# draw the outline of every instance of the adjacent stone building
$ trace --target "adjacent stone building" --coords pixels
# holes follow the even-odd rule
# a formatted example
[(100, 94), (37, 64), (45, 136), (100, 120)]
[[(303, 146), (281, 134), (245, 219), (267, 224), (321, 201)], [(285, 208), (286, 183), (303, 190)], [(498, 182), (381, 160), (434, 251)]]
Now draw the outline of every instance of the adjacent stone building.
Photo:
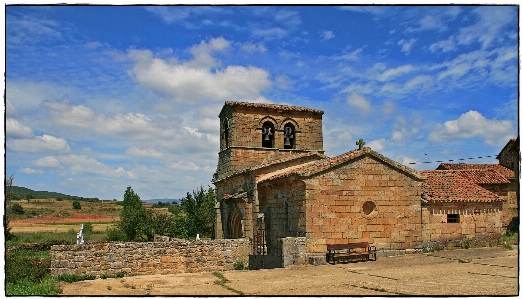
[(457, 241), (465, 239), (474, 240), (488, 240), (500, 237), (505, 231), (502, 220), (503, 205), (505, 199), (485, 189), (473, 182), (473, 179), (466, 178), (465, 171), (436, 170), (422, 172), (427, 178), (422, 187), (422, 239), (425, 247), (432, 247), (429, 245), (442, 242)]

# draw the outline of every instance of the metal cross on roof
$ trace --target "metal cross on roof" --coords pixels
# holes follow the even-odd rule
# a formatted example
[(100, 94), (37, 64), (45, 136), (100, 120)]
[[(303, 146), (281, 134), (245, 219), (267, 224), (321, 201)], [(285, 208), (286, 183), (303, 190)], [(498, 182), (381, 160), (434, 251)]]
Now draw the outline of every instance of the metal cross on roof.
[(357, 145), (359, 146), (359, 150), (362, 150), (364, 145), (367, 144), (362, 140), (364, 139), (360, 139), (356, 142), (356, 146)]

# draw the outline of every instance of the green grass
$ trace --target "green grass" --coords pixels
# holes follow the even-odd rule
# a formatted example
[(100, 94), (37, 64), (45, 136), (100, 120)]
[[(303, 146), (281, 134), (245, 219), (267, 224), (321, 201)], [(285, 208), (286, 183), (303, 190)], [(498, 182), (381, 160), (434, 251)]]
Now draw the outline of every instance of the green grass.
[[(76, 232), (73, 230), (69, 230), (68, 232), (58, 233), (54, 232), (50, 232), (18, 233), (14, 233), (14, 238), (6, 242), (7, 247), (24, 245), (25, 244), (45, 243), (49, 242), (64, 243), (76, 244)], [(107, 235), (105, 231), (100, 232), (96, 231), (89, 234), (84, 234), (84, 239), (88, 242), (102, 242), (107, 241)]]
[(245, 295), (243, 292), (232, 288), (226, 285), (226, 284), (228, 281), (221, 272), (213, 272), (213, 275), (220, 279), (215, 281), (214, 282), (214, 283), (221, 286), (226, 289), (236, 293), (239, 295)]
[(6, 295), (54, 295), (62, 293), (58, 285), (58, 281), (50, 275), (49, 271), (50, 263), (50, 256), (49, 251), (39, 251), (35, 252), (27, 250), (18, 250), (20, 251), (6, 253), (5, 260), (5, 279)]

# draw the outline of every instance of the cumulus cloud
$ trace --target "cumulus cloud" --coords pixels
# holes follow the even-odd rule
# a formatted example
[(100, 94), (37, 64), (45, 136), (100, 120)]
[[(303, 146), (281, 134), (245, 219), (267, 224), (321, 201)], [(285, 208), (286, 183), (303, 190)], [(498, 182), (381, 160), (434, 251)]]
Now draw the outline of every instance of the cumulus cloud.
[(323, 41), (326, 41), (331, 39), (335, 37), (334, 33), (331, 31), (322, 31), (320, 34)]
[(231, 44), (227, 41), (221, 38), (212, 40), (208, 43), (203, 44), (191, 49), (194, 59), (185, 63), (181, 63), (154, 57), (152, 52), (147, 50), (129, 50), (128, 55), (135, 63), (130, 73), (136, 81), (145, 87), (150, 88), (158, 92), (171, 96), (174, 101), (196, 104), (203, 101), (246, 100), (260, 97), (262, 91), (270, 87), (269, 73), (263, 69), (252, 66), (247, 67), (235, 65), (214, 69), (219, 63), (210, 56), (216, 50), (223, 51)]
[(45, 168), (51, 168), (62, 169), (64, 168), (60, 163), (58, 159), (54, 156), (48, 156), (41, 158), (32, 162), (33, 165), (38, 167)]
[(29, 138), (10, 140), (7, 141), (7, 147), (12, 150), (18, 152), (41, 153), (49, 152), (60, 153), (66, 153), (70, 151), (70, 148), (67, 142), (64, 138), (59, 138), (45, 134), (42, 136), (36, 136), (33, 138)]
[(511, 121), (505, 120), (489, 120), (480, 113), (473, 110), (471, 110), (466, 113), (461, 115), (458, 119), (444, 122), (444, 124), (438, 124), (437, 127), (429, 136), (430, 141), (439, 143), (457, 139), (464, 139), (478, 137), (483, 138), (488, 145), (497, 146), (514, 136), (515, 130)]
[(371, 105), (370, 101), (363, 96), (356, 93), (354, 93), (348, 97), (347, 98), (347, 104), (353, 107), (357, 110), (363, 114), (368, 114), (371, 110)]
[(30, 168), (28, 167), (24, 167), (26, 168), (21, 168), (20, 171), (26, 174), (39, 174), (43, 173), (43, 170), (39, 170)]
[(380, 151), (384, 149), (385, 147), (385, 139), (383, 138), (379, 138), (381, 139), (373, 140), (371, 141), (366, 144), (366, 146), (370, 147), (372, 150), (376, 151)]
[(6, 118), (6, 137), (8, 137), (18, 139), (25, 138), (29, 138), (33, 137), (33, 133), (32, 129), (19, 123), (18, 121), (12, 118), (8, 118), (7, 120)]

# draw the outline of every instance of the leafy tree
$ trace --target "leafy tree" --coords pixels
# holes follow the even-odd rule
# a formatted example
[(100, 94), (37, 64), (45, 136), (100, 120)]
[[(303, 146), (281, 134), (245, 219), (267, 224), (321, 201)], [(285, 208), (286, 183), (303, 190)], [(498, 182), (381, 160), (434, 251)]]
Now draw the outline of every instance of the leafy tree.
[(25, 212), (23, 208), (20, 204), (16, 203), (14, 203), (11, 208), (11, 211), (15, 214), (19, 215), (23, 215)]
[[(14, 174), (11, 175), (11, 176), (5, 179), (4, 184), (5, 205), (7, 208), (10, 204), (12, 195), (11, 190), (14, 178)], [(14, 234), (11, 232), (11, 228), (9, 225), (10, 221), (10, 217), (6, 214), (5, 213), (3, 218), (4, 226), (4, 236), (5, 240), (10, 240), (14, 238)]]
[(143, 206), (139, 196), (135, 193), (130, 186), (126, 190), (124, 196), (123, 204), (123, 208), (120, 213), (120, 217), (119, 228), (125, 237), (125, 241), (135, 241), (139, 237), (141, 237), (140, 232), (143, 232), (143, 226), (145, 225), (146, 217), (145, 209)]
[(72, 205), (73, 209), (77, 209), (77, 210), (81, 209), (81, 205), (79, 201), (78, 200), (74, 200), (72, 203)]
[(193, 238), (198, 234), (202, 237), (214, 237), (214, 232), (215, 213), (214, 209), (215, 203), (215, 193), (213, 188), (211, 186), (206, 192), (202, 186), (198, 189), (193, 191), (192, 194), (187, 193), (187, 196), (181, 199), (181, 205), (183, 213), (178, 212), (178, 214), (175, 219), (175, 223), (174, 227), (180, 237), (187, 238)]

